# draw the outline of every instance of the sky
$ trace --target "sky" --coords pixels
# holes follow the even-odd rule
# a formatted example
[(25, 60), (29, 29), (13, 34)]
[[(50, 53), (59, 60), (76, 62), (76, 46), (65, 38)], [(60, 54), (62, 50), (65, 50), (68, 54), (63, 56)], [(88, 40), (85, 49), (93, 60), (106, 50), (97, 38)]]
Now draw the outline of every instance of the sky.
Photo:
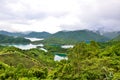
[(36, 32), (46, 31), (52, 33), (63, 30), (78, 30), (87, 29), (92, 30), (111, 31), (120, 31), (120, 0), (0, 0), (0, 30), (14, 31), (18, 32), (31, 31), (38, 31)]

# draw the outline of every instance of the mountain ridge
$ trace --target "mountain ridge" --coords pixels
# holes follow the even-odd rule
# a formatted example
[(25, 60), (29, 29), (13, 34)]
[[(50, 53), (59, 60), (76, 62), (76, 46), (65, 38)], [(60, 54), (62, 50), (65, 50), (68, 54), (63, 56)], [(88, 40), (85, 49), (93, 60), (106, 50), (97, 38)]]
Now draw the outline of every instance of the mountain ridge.
[(75, 31), (60, 31), (52, 35), (44, 40), (44, 42), (49, 43), (63, 43), (61, 44), (68, 43), (75, 43), (83, 41), (88, 41), (92, 40), (99, 41), (105, 41), (109, 39), (107, 38), (92, 31), (86, 30), (77, 30)]

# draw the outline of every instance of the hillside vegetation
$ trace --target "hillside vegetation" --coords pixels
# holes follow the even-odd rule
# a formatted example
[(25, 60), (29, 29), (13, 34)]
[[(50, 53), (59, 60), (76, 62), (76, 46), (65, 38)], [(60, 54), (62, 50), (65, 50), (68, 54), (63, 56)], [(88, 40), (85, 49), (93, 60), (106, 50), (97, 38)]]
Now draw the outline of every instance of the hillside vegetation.
[[(3, 80), (42, 80), (40, 79), (54, 80), (58, 79), (59, 80), (119, 80), (120, 78), (120, 43), (119, 41), (115, 42), (116, 41), (112, 42), (102, 43), (97, 43), (93, 41), (92, 41), (88, 44), (89, 43), (86, 44), (85, 42), (77, 43), (74, 47), (64, 51), (68, 57), (68, 60), (62, 60), (59, 62), (54, 61), (53, 58), (54, 57), (52, 53), (50, 53), (54, 51), (50, 48), (47, 49), (51, 49), (47, 52), (45, 52), (38, 49), (22, 50), (19, 49), (14, 47), (0, 46), (0, 79)], [(59, 50), (58, 51), (61, 49), (59, 48), (58, 47)]]

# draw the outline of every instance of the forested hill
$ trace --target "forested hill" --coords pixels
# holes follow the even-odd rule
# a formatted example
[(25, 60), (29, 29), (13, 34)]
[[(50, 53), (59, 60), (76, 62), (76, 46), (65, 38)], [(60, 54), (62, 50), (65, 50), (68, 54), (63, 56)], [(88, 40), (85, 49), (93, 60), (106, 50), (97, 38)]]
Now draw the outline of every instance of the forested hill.
[(92, 31), (84, 30), (79, 30), (77, 31), (61, 31), (56, 33), (52, 35), (48, 38), (47, 38), (43, 41), (46, 43), (60, 43), (64, 44), (65, 43), (71, 44), (82, 41), (90, 41), (91, 40), (98, 41), (102, 42), (100, 41), (104, 42), (102, 41), (106, 41), (109, 39), (105, 37), (100, 35), (101, 34), (98, 34)]
[(50, 36), (51, 34), (47, 32), (31, 32), (28, 34), (24, 36), (27, 37), (31, 37), (34, 38), (32, 37), (37, 38), (46, 38)]
[(9, 36), (1, 34), (0, 35), (0, 43), (16, 43), (20, 44), (18, 43), (23, 44), (21, 43), (26, 44), (31, 42), (31, 41), (22, 37), (17, 37)]

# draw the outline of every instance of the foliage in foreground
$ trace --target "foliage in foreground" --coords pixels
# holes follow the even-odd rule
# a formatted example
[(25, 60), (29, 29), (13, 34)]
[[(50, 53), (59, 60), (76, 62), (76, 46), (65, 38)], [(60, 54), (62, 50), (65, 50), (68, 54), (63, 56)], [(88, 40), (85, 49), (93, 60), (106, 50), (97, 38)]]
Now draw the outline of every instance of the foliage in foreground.
[[(44, 65), (44, 67), (40, 66), (43, 64), (41, 62), (41, 65), (36, 65), (30, 68), (25, 68), (23, 64), (20, 64), (16, 67), (8, 65), (2, 62), (0, 64), (0, 79), (4, 80), (8, 79), (9, 80), (13, 79), (16, 80), (32, 80), (49, 79), (68, 80), (119, 80), (120, 78), (120, 43), (118, 42), (114, 44), (112, 42), (111, 46), (107, 46), (107, 45), (103, 47), (99, 46), (96, 42), (92, 41), (91, 42), (90, 44), (87, 44), (83, 42), (76, 44), (73, 48), (69, 49), (68, 54), (68, 56), (69, 60), (63, 60), (59, 62), (54, 62), (54, 61), (47, 62), (47, 60), (43, 59), (45, 57), (39, 58), (38, 57), (39, 51), (37, 50), (33, 50), (23, 51), (24, 55), (29, 55), (30, 52), (30, 57), (31, 57), (37, 60), (37, 61), (41, 61), (46, 63), (49, 65)], [(45, 58), (47, 59), (47, 56), (51, 56), (49, 55), (48, 54)], [(36, 58), (34, 56), (35, 54)], [(51, 64), (52, 62), (54, 63), (52, 64)], [(26, 53), (28, 54), (25, 54)], [(39, 56), (40, 57), (40, 54)]]

